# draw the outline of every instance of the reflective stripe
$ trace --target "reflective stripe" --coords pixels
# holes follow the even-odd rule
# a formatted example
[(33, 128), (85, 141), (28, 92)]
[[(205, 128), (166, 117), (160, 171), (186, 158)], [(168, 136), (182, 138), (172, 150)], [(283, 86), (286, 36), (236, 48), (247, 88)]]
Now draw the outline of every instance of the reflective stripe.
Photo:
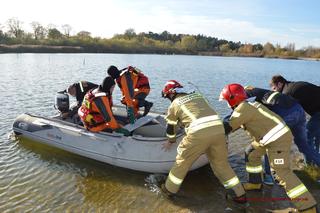
[(285, 124), (281, 123), (279, 124), (273, 128), (264, 136), (260, 142), (262, 145), (266, 145), (270, 143), (275, 141), (283, 135), (287, 133), (289, 130), (289, 129)]
[(194, 127), (201, 124), (214, 121), (220, 120), (219, 116), (217, 115), (213, 115), (211, 116), (207, 116), (199, 118), (195, 120), (190, 124), (190, 128)]
[(84, 87), (83, 89), (82, 81), (79, 81), (80, 88), (81, 92), (84, 92)]
[(193, 93), (182, 97), (180, 97), (177, 99), (176, 100), (176, 101), (178, 105), (182, 105), (192, 100), (198, 99), (200, 98), (204, 99), (203, 96), (197, 93)]
[(189, 111), (185, 105), (183, 105), (182, 104), (181, 109), (192, 121), (196, 120), (196, 117)]
[(106, 96), (106, 93), (102, 92), (101, 93), (97, 93), (93, 96), (97, 97)]
[(308, 190), (305, 186), (304, 184), (301, 184), (296, 187), (287, 192), (287, 195), (292, 199), (296, 198), (304, 193), (308, 191)]
[(246, 165), (246, 171), (249, 173), (261, 173), (263, 170), (262, 165), (256, 166), (250, 166)]
[(258, 111), (266, 117), (272, 120), (278, 124), (270, 130), (262, 139), (260, 142), (261, 144), (266, 145), (270, 143), (271, 142), (273, 142), (278, 139), (283, 135), (289, 131), (289, 128), (279, 119), (275, 116), (274, 116), (260, 108), (258, 107), (262, 104), (255, 104), (256, 102), (253, 104), (252, 105), (256, 107), (257, 107)]
[(176, 134), (172, 135), (167, 133), (166, 136), (171, 139), (175, 138), (176, 136)]
[(226, 189), (229, 189), (240, 183), (240, 182), (237, 176), (234, 177), (229, 180), (224, 182), (223, 184)]
[(178, 121), (174, 121), (167, 119), (167, 124), (173, 125), (177, 125)]
[(238, 111), (233, 111), (232, 116), (232, 117), (236, 117), (234, 118), (240, 117), (241, 113), (237, 112)]
[(198, 130), (207, 128), (211, 126), (215, 126), (222, 125), (222, 124), (221, 120), (216, 120), (218, 121), (213, 121), (201, 124), (197, 126), (190, 128), (188, 128), (188, 133), (191, 132), (189, 133), (193, 132), (198, 131)]
[(269, 103), (270, 103), (275, 96), (279, 94), (279, 92), (275, 92), (271, 94), (268, 98), (266, 102)]
[(177, 185), (181, 185), (181, 184), (183, 180), (183, 179), (178, 178), (175, 176), (170, 172), (168, 176), (169, 180), (173, 183)]

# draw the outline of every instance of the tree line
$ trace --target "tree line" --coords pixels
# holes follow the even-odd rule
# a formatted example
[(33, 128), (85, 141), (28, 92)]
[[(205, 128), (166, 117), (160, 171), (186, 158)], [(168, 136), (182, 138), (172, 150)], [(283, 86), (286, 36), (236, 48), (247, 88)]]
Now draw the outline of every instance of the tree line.
[[(54, 25), (44, 26), (35, 21), (30, 24), (32, 28), (32, 32), (27, 32), (23, 30), (23, 22), (15, 18), (11, 18), (4, 24), (0, 24), (0, 52), (75, 52), (98, 53), (144, 53), (167, 54), (186, 54), (209, 55), (267, 57), (296, 58), (302, 57), (311, 58), (320, 58), (320, 48), (308, 47), (302, 49), (296, 50), (294, 43), (289, 43), (285, 46), (275, 45), (268, 42), (264, 44), (257, 43), (255, 44), (230, 41), (200, 34), (196, 35), (182, 34), (172, 34), (167, 31), (161, 33), (147, 32), (136, 33), (134, 29), (128, 29), (122, 34), (117, 34), (110, 38), (93, 37), (89, 31), (81, 31), (73, 35), (71, 34), (72, 30), (72, 26), (65, 24), (59, 28)], [(7, 30), (4, 30), (5, 26)]]

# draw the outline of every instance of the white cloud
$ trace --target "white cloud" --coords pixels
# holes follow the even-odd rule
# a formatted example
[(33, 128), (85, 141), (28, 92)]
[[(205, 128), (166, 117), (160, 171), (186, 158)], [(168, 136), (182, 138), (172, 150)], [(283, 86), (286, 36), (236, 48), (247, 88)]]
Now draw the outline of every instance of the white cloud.
[[(288, 43), (295, 43), (298, 48), (309, 45), (319, 45), (319, 30), (311, 28), (292, 28), (287, 30), (283, 29), (277, 31), (272, 28), (267, 28), (261, 27), (249, 21), (237, 20), (231, 15), (224, 19), (227, 13), (219, 14), (225, 10), (216, 4), (217, 10), (213, 11), (213, 15), (202, 15), (202, 10), (182, 13), (181, 8), (177, 11), (178, 4), (174, 4), (170, 3), (171, 7), (166, 4), (154, 4), (143, 1), (133, 2), (107, 0), (93, 0), (89, 1), (75, 0), (57, 0), (44, 3), (44, 0), (31, 0), (27, 1), (19, 0), (2, 1), (0, 17), (0, 24), (4, 25), (9, 18), (15, 17), (24, 22), (24, 29), (31, 32), (30, 22), (37, 21), (46, 26), (49, 24), (55, 24), (58, 28), (65, 24), (71, 25), (74, 33), (84, 30), (91, 32), (93, 36), (110, 37), (117, 33), (122, 33), (129, 28), (133, 28), (138, 32), (149, 32), (147, 31), (160, 32), (166, 30), (171, 33), (202, 34), (228, 40), (255, 43), (266, 43), (267, 41), (284, 45)], [(236, 8), (228, 8), (232, 11)], [(310, 35), (307, 38), (306, 34)]]

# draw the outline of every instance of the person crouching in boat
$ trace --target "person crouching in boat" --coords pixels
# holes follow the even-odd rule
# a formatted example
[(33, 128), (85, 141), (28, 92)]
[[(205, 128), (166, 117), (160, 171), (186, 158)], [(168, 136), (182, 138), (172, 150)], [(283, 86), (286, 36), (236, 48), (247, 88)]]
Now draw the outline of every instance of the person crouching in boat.
[(232, 114), (224, 119), (224, 123), (226, 134), (235, 131), (241, 127), (251, 136), (253, 140), (245, 150), (246, 170), (249, 175), (249, 181), (242, 184), (246, 190), (260, 190), (262, 187), (262, 169), (261, 157), (267, 153), (274, 177), (284, 188), (289, 198), (293, 203), (299, 212), (316, 212), (316, 201), (306, 187), (292, 171), (290, 167), (290, 151), (293, 137), (289, 128), (279, 115), (276, 114), (259, 102), (248, 102), (246, 92), (242, 85), (238, 84), (229, 84), (224, 87), (220, 95), (220, 100), (224, 100), (228, 102), (228, 106), (233, 109)]
[(144, 107), (144, 111), (143, 116), (147, 115), (153, 105), (153, 103), (145, 100), (150, 91), (150, 87), (148, 78), (138, 69), (130, 66), (124, 69), (120, 70), (115, 66), (112, 65), (108, 68), (107, 72), (109, 76), (116, 80), (117, 84), (122, 92), (123, 97), (121, 102), (127, 106), (127, 112), (130, 124), (133, 124), (138, 116), (139, 107)]
[(122, 128), (115, 118), (112, 111), (112, 105), (110, 99), (112, 93), (115, 85), (114, 80), (110, 77), (106, 77), (101, 85), (97, 88), (91, 90), (87, 92), (85, 96), (81, 106), (78, 111), (79, 116), (84, 125), (89, 131), (96, 132), (105, 131), (110, 132), (114, 131), (128, 135), (131, 133), (127, 130)]
[(98, 86), (99, 85), (86, 81), (80, 81), (77, 83), (75, 83), (69, 86), (66, 91), (71, 96), (75, 97), (76, 99), (76, 104), (70, 108), (71, 109), (67, 112), (61, 114), (62, 118), (66, 118), (70, 117), (70, 118), (77, 114), (77, 112), (81, 105), (85, 95), (88, 91), (94, 88), (97, 88)]
[(171, 101), (166, 118), (167, 122), (167, 133), (168, 141), (162, 145), (165, 150), (169, 150), (172, 144), (176, 142), (176, 134), (179, 125), (185, 127), (186, 135), (180, 143), (177, 150), (176, 162), (171, 169), (165, 183), (161, 185), (162, 192), (169, 197), (177, 193), (189, 169), (196, 160), (205, 152), (210, 162), (213, 172), (226, 189), (229, 198), (238, 203), (246, 203), (245, 192), (240, 181), (228, 162), (228, 154), (225, 136), (225, 131), (221, 120), (215, 111), (208, 103), (206, 99), (201, 94), (193, 92), (190, 93), (186, 92), (181, 84), (174, 80), (170, 80), (165, 85), (162, 91), (162, 97), (167, 98)]

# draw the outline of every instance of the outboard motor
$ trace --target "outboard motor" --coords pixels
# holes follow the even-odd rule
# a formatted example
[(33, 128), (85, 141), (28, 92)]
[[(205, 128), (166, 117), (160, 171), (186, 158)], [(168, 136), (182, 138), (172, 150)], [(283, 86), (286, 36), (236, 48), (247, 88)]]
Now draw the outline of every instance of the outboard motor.
[(61, 92), (57, 92), (55, 99), (55, 108), (59, 110), (59, 112), (64, 113), (68, 112), (69, 110), (69, 97), (66, 91), (59, 91)]

